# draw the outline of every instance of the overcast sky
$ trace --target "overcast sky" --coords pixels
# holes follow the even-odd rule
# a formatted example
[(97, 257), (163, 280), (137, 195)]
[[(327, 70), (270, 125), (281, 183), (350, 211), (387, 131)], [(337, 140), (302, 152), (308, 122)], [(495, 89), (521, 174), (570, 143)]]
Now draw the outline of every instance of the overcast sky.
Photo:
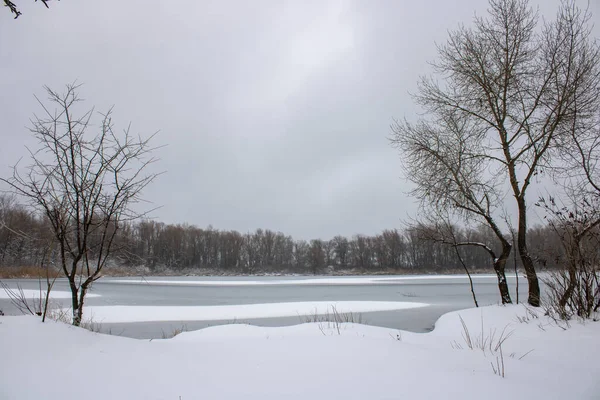
[[(330, 238), (335, 235), (374, 234), (388, 228), (402, 227), (402, 221), (415, 213), (418, 205), (406, 194), (410, 187), (402, 177), (401, 160), (387, 142), (393, 118), (415, 118), (416, 110), (408, 93), (415, 92), (417, 80), (436, 56), (435, 43), (444, 43), (448, 30), (471, 21), (475, 12), (482, 14), (488, 3), (482, 0), (308, 1), (225, 1), (85, 0), (52, 2), (49, 10), (31, 0), (15, 0), (24, 14), (15, 21), (5, 7), (0, 8), (0, 173), (5, 174), (33, 142), (26, 127), (33, 112), (39, 110), (33, 95), (43, 96), (43, 84), (58, 89), (75, 80), (84, 84), (80, 92), (87, 105), (103, 111), (115, 105), (114, 120), (119, 129), (131, 122), (133, 132), (147, 135), (159, 130), (155, 144), (167, 144), (155, 154), (161, 159), (156, 168), (167, 172), (145, 191), (145, 198), (162, 207), (154, 213), (156, 220), (245, 232), (265, 227), (301, 238)], [(539, 1), (541, 13), (552, 18), (557, 1)], [(600, 16), (600, 0), (590, 0), (593, 13)]]

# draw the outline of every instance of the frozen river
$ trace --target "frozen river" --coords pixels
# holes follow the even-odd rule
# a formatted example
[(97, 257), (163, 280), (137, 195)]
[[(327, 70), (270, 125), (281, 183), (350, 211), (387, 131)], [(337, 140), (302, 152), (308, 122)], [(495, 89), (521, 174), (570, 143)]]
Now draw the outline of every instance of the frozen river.
[[(93, 317), (101, 326), (102, 331), (135, 338), (160, 338), (182, 328), (189, 330), (234, 322), (265, 326), (278, 326), (299, 324), (307, 318), (291, 310), (287, 316), (244, 318), (248, 313), (240, 313), (238, 319), (234, 306), (262, 304), (260, 315), (268, 315), (269, 308), (278, 309), (277, 303), (313, 302), (329, 303), (344, 302), (355, 305), (365, 302), (404, 302), (426, 304), (422, 307), (379, 311), (360, 312), (362, 323), (417, 332), (423, 332), (431, 330), (436, 320), (445, 312), (473, 307), (467, 276), (390, 276), (304, 277), (156, 277), (134, 278), (104, 278), (96, 282), (91, 292), (99, 297), (89, 297), (85, 304), (92, 309), (110, 311), (126, 308), (131, 315), (135, 315), (136, 306), (154, 306), (157, 311), (155, 317), (150, 307), (139, 307), (146, 312), (136, 316), (137, 322), (111, 322), (110, 317)], [(475, 275), (474, 280), (477, 297), (480, 305), (498, 304), (499, 300), (496, 278), (492, 275)], [(166, 313), (176, 310), (181, 314), (183, 306), (233, 306), (229, 307), (203, 307), (202, 320), (170, 320), (158, 314), (159, 309)], [(39, 286), (37, 280), (3, 280), (13, 288), (18, 283), (25, 289), (35, 289)], [(17, 313), (8, 300), (0, 298), (0, 307), (7, 315)], [(527, 293), (526, 279), (520, 278), (520, 299), (525, 301)], [(69, 291), (65, 280), (58, 280), (54, 287), (55, 291)], [(508, 277), (512, 297), (515, 301), (515, 276)], [(69, 306), (69, 299), (57, 299), (53, 301)], [(226, 318), (218, 318), (219, 310), (227, 310)], [(213, 314), (206, 314), (205, 310), (210, 310)], [(107, 308), (107, 306), (129, 306)]]

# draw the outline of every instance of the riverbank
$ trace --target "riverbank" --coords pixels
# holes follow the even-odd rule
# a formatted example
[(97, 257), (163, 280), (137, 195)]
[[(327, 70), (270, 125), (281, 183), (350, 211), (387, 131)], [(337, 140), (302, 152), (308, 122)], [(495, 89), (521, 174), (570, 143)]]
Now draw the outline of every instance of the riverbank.
[[(251, 272), (243, 270), (226, 270), (206, 268), (181, 269), (155, 268), (150, 268), (143, 266), (121, 267), (111, 266), (105, 268), (102, 272), (102, 276), (111, 277), (131, 277), (154, 276), (161, 277), (184, 276), (200, 277), (217, 276), (222, 277), (247, 276), (272, 276), (276, 277), (295, 276), (316, 276), (311, 273), (300, 273), (292, 271), (276, 271), (258, 270)], [(450, 268), (438, 271), (419, 269), (396, 269), (368, 270), (355, 268), (349, 269), (341, 269), (327, 268), (315, 275), (324, 276), (383, 275), (440, 275), (465, 274), (464, 269), (454, 269)], [(45, 278), (48, 273), (44, 268), (29, 266), (27, 267), (0, 267), (0, 279), (32, 279)], [(481, 268), (469, 272), (474, 274), (493, 273), (492, 268)], [(54, 269), (49, 272), (50, 276), (62, 277), (62, 272)], [(507, 276), (514, 275), (514, 271), (507, 271)]]

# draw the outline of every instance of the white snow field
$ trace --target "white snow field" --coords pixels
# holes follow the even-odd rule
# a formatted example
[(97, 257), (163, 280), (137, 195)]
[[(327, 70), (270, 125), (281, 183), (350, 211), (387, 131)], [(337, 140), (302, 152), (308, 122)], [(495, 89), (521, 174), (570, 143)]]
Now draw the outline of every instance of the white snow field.
[(380, 301), (340, 301), (334, 302), (312, 301), (304, 302), (291, 302), (256, 304), (204, 306), (89, 306), (84, 309), (84, 319), (92, 320), (101, 323), (112, 323), (158, 321), (189, 321), (234, 320), (260, 318), (321, 315), (339, 313), (356, 313), (399, 310), (424, 307), (428, 305), (424, 303), (410, 302)]
[[(438, 319), (434, 332), (419, 334), (356, 324), (315, 323), (279, 328), (267, 328), (244, 325), (224, 325), (181, 334), (170, 340), (139, 340), (99, 334), (56, 322), (41, 323), (39, 318), (30, 316), (0, 317), (0, 399), (68, 400), (73, 399), (103, 400), (108, 399), (144, 400), (247, 399), (273, 400), (362, 399), (487, 399), (600, 399), (600, 369), (599, 322), (574, 323), (566, 330), (540, 314), (536, 319), (522, 306), (491, 306), (449, 313)], [(502, 346), (505, 378), (495, 374), (491, 365), (501, 365), (500, 352), (492, 349), (503, 333), (509, 336)], [(468, 348), (459, 315), (463, 318), (473, 342), (478, 343), (483, 330), (486, 351)], [(489, 339), (493, 333), (494, 339), (490, 350)]]

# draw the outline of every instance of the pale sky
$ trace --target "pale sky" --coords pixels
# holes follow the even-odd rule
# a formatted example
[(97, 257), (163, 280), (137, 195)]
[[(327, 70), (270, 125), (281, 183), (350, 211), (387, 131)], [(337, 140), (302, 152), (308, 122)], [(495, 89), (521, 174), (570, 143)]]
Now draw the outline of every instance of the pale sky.
[[(246, 232), (263, 227), (305, 239), (318, 238), (328, 239), (335, 235), (375, 234), (384, 229), (399, 228), (417, 209), (417, 203), (406, 194), (410, 187), (402, 177), (401, 160), (387, 140), (393, 118), (415, 119), (417, 111), (409, 95), (416, 91), (416, 82), (436, 56), (435, 43), (444, 43), (448, 30), (470, 22), (475, 12), (483, 15), (488, 3), (482, 0), (298, 1), (204, 1), (104, 0), (50, 1), (50, 10), (31, 0), (15, 0), (24, 14), (15, 21), (4, 6), (0, 10), (0, 173), (6, 176), (15, 162), (27, 154), (24, 146), (33, 144), (27, 128), (32, 113), (40, 111), (33, 94), (44, 97), (43, 85), (58, 89), (73, 81), (84, 83), (80, 91), (88, 106), (103, 112), (113, 105), (116, 128), (124, 128), (131, 122), (133, 132), (148, 135), (160, 130), (155, 143), (167, 145), (156, 152), (156, 169), (167, 171), (145, 191), (145, 198), (161, 208), (153, 213), (155, 220)], [(539, 1), (541, 14), (553, 18), (557, 0)], [(600, 0), (589, 0), (594, 16), (600, 15)]]

